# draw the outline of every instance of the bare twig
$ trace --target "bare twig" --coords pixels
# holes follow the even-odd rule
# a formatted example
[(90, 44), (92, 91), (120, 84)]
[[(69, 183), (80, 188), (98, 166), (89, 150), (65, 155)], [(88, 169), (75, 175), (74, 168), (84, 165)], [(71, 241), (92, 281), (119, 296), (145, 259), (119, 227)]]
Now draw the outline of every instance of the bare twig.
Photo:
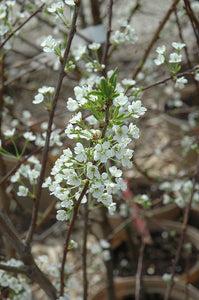
[(185, 8), (187, 12), (189, 18), (192, 25), (192, 26), (197, 42), (199, 48), (199, 22), (194, 13), (191, 7), (190, 2), (191, 1), (185, 0), (184, 0), (185, 6)]
[(75, 5), (71, 27), (68, 38), (66, 47), (61, 64), (55, 89), (55, 91), (52, 102), (52, 105), (49, 117), (48, 126), (43, 154), (42, 159), (42, 166), (38, 183), (38, 190), (37, 188), (36, 198), (33, 209), (31, 223), (28, 234), (26, 239), (26, 243), (30, 245), (35, 228), (37, 219), (37, 215), (42, 191), (42, 184), (44, 179), (48, 156), (50, 139), (53, 121), (54, 116), (57, 103), (65, 74), (64, 70), (69, 53), (71, 45), (75, 32), (78, 13), (80, 2), (80, 0), (79, 1), (77, 0)]
[[(174, 13), (175, 13), (176, 22), (178, 29), (180, 38), (182, 43), (186, 44), (184, 39), (183, 36), (182, 30), (179, 18), (178, 17), (177, 11), (175, 7)], [(184, 48), (184, 50), (187, 61), (189, 69), (192, 69), (193, 67), (190, 60), (188, 51), (187, 44)], [(197, 90), (198, 94), (199, 94), (199, 84), (197, 80), (196, 81), (193, 75), (193, 80)]]
[[(162, 80), (158, 81), (155, 83), (150, 85), (143, 88), (142, 91), (144, 91), (159, 85), (162, 84), (163, 84), (170, 80), (173, 80), (173, 75), (171, 76), (166, 78)], [(179, 73), (176, 75), (174, 76), (178, 78), (182, 76), (190, 75), (194, 76), (195, 72), (195, 70), (199, 67), (195, 67), (191, 70), (189, 70), (185, 72)]]
[(135, 300), (139, 300), (140, 298), (141, 281), (142, 269), (144, 255), (145, 243), (143, 238), (141, 241), (141, 247), (140, 247), (138, 263), (136, 275), (136, 279), (135, 296)]
[(112, 19), (112, 14), (113, 0), (110, 0), (108, 10), (108, 27), (106, 36), (106, 40), (103, 51), (102, 59), (101, 64), (102, 64), (106, 65), (107, 57), (110, 44), (109, 43), (111, 31)]
[(87, 180), (77, 202), (75, 202), (75, 204), (72, 217), (67, 234), (64, 246), (63, 256), (62, 261), (60, 275), (60, 285), (61, 283), (60, 292), (60, 296), (62, 296), (64, 292), (64, 288), (65, 284), (64, 279), (64, 269), (66, 261), (67, 254), (69, 250), (69, 245), (70, 239), (75, 223), (80, 205), (83, 198), (87, 191), (89, 183), (89, 181)]
[(36, 11), (21, 24), (4, 40), (1, 44), (0, 46), (0, 50), (7, 42), (8, 41), (9, 41), (12, 36), (18, 31), (27, 23), (38, 13), (42, 11), (42, 10), (45, 5), (46, 4), (42, 4)]
[(140, 9), (141, 6), (140, 1), (141, 0), (137, 0), (133, 8), (132, 7), (129, 15), (129, 16), (127, 20), (127, 23), (131, 23), (130, 22), (133, 16), (136, 12), (136, 11)]
[(167, 12), (165, 16), (161, 22), (158, 28), (154, 34), (153, 37), (150, 42), (138, 66), (133, 73), (132, 77), (135, 79), (138, 73), (141, 71), (144, 64), (154, 44), (157, 40), (161, 31), (168, 20), (171, 14), (174, 10), (179, 1), (180, 0), (174, 0), (173, 3)]
[(87, 300), (88, 296), (88, 286), (87, 269), (87, 245), (88, 227), (88, 217), (89, 213), (88, 206), (88, 202), (86, 202), (84, 208), (84, 221), (83, 238), (83, 246), (82, 257), (83, 275), (83, 288), (84, 286), (83, 295), (83, 299), (86, 300)]
[(196, 185), (199, 172), (199, 156), (196, 169), (195, 174), (192, 181), (193, 184), (189, 201), (186, 207), (183, 220), (182, 226), (182, 230), (181, 234), (180, 239), (176, 253), (175, 258), (173, 265), (173, 269), (171, 274), (171, 278), (165, 294), (164, 300), (169, 300), (174, 283), (174, 279), (176, 267), (180, 257), (186, 233), (188, 220), (191, 207), (191, 205), (192, 203)]
[(51, 300), (57, 299), (56, 298), (56, 290), (55, 288), (50, 281), (38, 267), (35, 262), (30, 250), (30, 248), (23, 243), (19, 238), (18, 234), (15, 232), (14, 228), (10, 225), (10, 221), (8, 221), (8, 218), (1, 208), (0, 211), (0, 230), (2, 233), (7, 239), (15, 249), (18, 254), (20, 258), (27, 267), (27, 273), (26, 273), (29, 278), (35, 282), (37, 282), (39, 285), (45, 292)]

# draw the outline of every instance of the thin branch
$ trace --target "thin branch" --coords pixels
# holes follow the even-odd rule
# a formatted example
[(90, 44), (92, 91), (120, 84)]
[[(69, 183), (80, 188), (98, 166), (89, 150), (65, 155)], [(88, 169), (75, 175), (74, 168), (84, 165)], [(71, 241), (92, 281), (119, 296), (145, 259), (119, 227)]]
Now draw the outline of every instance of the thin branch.
[(42, 185), (45, 175), (45, 171), (47, 163), (49, 149), (50, 139), (52, 128), (53, 120), (55, 113), (55, 111), (63, 81), (65, 74), (64, 70), (69, 53), (72, 41), (75, 33), (76, 27), (76, 23), (79, 9), (80, 1), (77, 0), (75, 6), (74, 10), (73, 17), (69, 34), (66, 47), (61, 64), (55, 89), (55, 91), (52, 102), (52, 105), (49, 117), (48, 126), (45, 143), (42, 159), (42, 166), (38, 183), (38, 187), (36, 195), (36, 199), (34, 205), (32, 214), (31, 223), (28, 234), (26, 239), (26, 243), (29, 244), (31, 243), (33, 235), (36, 225), (39, 206), (42, 190)]
[(135, 296), (135, 300), (139, 300), (140, 298), (141, 281), (142, 269), (144, 255), (145, 243), (143, 238), (141, 241), (141, 247), (140, 247), (138, 263), (136, 275), (136, 279)]
[(109, 46), (111, 45), (109, 43), (111, 31), (112, 19), (112, 14), (113, 0), (110, 0), (109, 6), (108, 9), (108, 27), (106, 37), (106, 42), (104, 46), (102, 59), (101, 64), (107, 65), (106, 64), (107, 58)]
[(18, 31), (28, 22), (38, 13), (42, 11), (42, 10), (45, 5), (46, 4), (42, 4), (36, 11), (21, 24), (4, 40), (1, 44), (0, 46), (0, 50), (7, 42), (8, 41), (9, 41), (12, 36)]
[(83, 276), (83, 300), (87, 300), (88, 296), (88, 286), (87, 269), (87, 246), (88, 228), (88, 217), (89, 213), (88, 206), (88, 202), (86, 202), (84, 208), (84, 221), (83, 238), (83, 245), (82, 258)]
[(27, 270), (27, 275), (30, 279), (39, 284), (39, 285), (45, 292), (48, 295), (49, 299), (53, 300), (56, 299), (56, 293), (57, 293), (55, 288), (50, 281), (46, 276), (38, 267), (35, 262), (30, 250), (31, 249), (20, 240), (18, 235), (14, 228), (11, 225), (9, 220), (7, 216), (1, 208), (0, 210), (0, 230), (5, 237), (6, 237), (9, 242), (15, 249), (23, 263), (28, 267)]
[(193, 198), (195, 191), (195, 187), (197, 182), (197, 178), (199, 173), (199, 157), (198, 155), (198, 160), (194, 178), (192, 182), (193, 184), (189, 201), (186, 207), (182, 225), (182, 230), (181, 234), (180, 239), (176, 253), (175, 258), (173, 265), (172, 273), (171, 274), (171, 278), (165, 294), (164, 300), (169, 300), (174, 283), (174, 279), (176, 267), (180, 257), (184, 241), (187, 229), (187, 225), (190, 211)]
[(157, 40), (161, 31), (168, 20), (171, 14), (174, 10), (179, 1), (180, 0), (174, 0), (173, 4), (171, 6), (167, 12), (165, 16), (160, 24), (158, 28), (154, 34), (152, 39), (147, 48), (141, 60), (140, 59), (140, 63), (136, 69), (133, 73), (132, 78), (135, 79), (137, 75), (142, 69), (145, 62), (154, 44)]
[(83, 198), (87, 191), (89, 183), (89, 181), (87, 180), (81, 193), (78, 200), (75, 204), (72, 217), (66, 237), (64, 248), (62, 261), (60, 275), (60, 285), (61, 283), (60, 292), (60, 296), (63, 296), (65, 283), (64, 280), (65, 277), (64, 270), (65, 265), (66, 261), (67, 254), (69, 250), (69, 245), (70, 239), (75, 223), (80, 205)]
[(199, 22), (194, 13), (191, 7), (190, 2), (191, 1), (185, 0), (184, 0), (185, 6), (186, 11), (191, 22), (193, 30), (194, 31), (198, 46), (199, 48)]
[[(150, 85), (143, 88), (142, 91), (144, 91), (159, 85), (162, 84), (163, 84), (170, 80), (173, 80), (173, 75), (169, 76), (171, 77), (168, 77), (165, 79), (158, 81), (155, 83)], [(190, 75), (194, 76), (195, 74), (195, 72), (199, 67), (197, 66), (195, 67), (191, 70), (185, 72), (179, 73), (176, 75), (174, 76), (178, 78), (182, 76)]]
[[(184, 39), (183, 36), (182, 29), (181, 27), (179, 18), (178, 17), (177, 10), (175, 7), (174, 14), (175, 12), (176, 23), (178, 28), (180, 39), (182, 43), (186, 44)], [(192, 69), (193, 67), (191, 62), (189, 56), (187, 45), (184, 48), (184, 50), (187, 61), (189, 69)], [(197, 80), (196, 81), (194, 77), (193, 76), (193, 80), (197, 90), (197, 91), (199, 95), (199, 84)]]
[(141, 8), (140, 0), (137, 0), (134, 6), (135, 7), (132, 7), (128, 18), (127, 21), (128, 25), (129, 24), (133, 16), (136, 12), (138, 10)]

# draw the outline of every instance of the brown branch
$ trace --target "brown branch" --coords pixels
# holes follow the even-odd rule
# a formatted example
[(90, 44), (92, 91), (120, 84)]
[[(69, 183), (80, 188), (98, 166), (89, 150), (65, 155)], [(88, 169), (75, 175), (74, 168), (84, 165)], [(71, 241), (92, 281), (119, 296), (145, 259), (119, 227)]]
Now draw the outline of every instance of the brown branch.
[(128, 25), (129, 24), (134, 14), (135, 14), (137, 10), (139, 10), (141, 6), (140, 1), (141, 0), (137, 0), (135, 6), (132, 8), (131, 9), (129, 16), (127, 20)]
[[(174, 14), (175, 12), (176, 23), (178, 28), (180, 39), (182, 43), (186, 44), (184, 39), (183, 36), (182, 29), (180, 24), (180, 20), (179, 20), (176, 8), (175, 7)], [(189, 69), (192, 69), (193, 67), (191, 62), (189, 56), (187, 45), (184, 48), (184, 50), (187, 61)], [(199, 95), (199, 84), (197, 80), (196, 81), (193, 75), (193, 80), (198, 93)]]
[(138, 263), (136, 275), (136, 279), (135, 296), (135, 300), (139, 300), (140, 298), (141, 281), (142, 269), (144, 255), (145, 243), (143, 238), (141, 241), (141, 247), (140, 247)]
[[(142, 91), (144, 91), (159, 85), (162, 84), (163, 84), (170, 80), (173, 80), (173, 75), (169, 77), (168, 77), (165, 79), (158, 81), (155, 83), (150, 85), (143, 88)], [(194, 67), (192, 70), (188, 70), (188, 71), (176, 74), (175, 77), (179, 78), (179, 77), (183, 76), (190, 75), (194, 76), (195, 74), (195, 72), (198, 68), (198, 66)]]
[(57, 293), (55, 288), (50, 281), (46, 276), (38, 267), (35, 262), (30, 250), (31, 249), (20, 240), (18, 235), (13, 227), (12, 227), (8, 218), (1, 208), (0, 210), (0, 230), (5, 237), (6, 237), (10, 244), (14, 247), (20, 258), (27, 268), (27, 275), (30, 279), (39, 284), (39, 285), (45, 292), (48, 295), (49, 299), (53, 300), (56, 299), (56, 293)]
[(96, 25), (101, 24), (102, 22), (100, 15), (100, 4), (99, 0), (90, 0), (91, 6), (92, 16), (93, 20), (93, 24)]
[(157, 40), (161, 31), (168, 20), (171, 14), (174, 10), (179, 1), (180, 0), (174, 0), (173, 4), (171, 6), (167, 12), (165, 16), (160, 24), (158, 28), (154, 34), (152, 39), (147, 48), (140, 62), (140, 63), (133, 73), (132, 78), (135, 79), (137, 75), (142, 69), (145, 62), (154, 44)]
[(42, 11), (42, 10), (45, 5), (46, 4), (42, 4), (36, 11), (21, 24), (4, 40), (1, 44), (0, 47), (0, 49), (6, 44), (8, 40), (10, 40), (11, 37), (18, 31), (31, 19), (38, 13), (41, 11)]
[(84, 221), (83, 238), (83, 246), (82, 257), (83, 275), (83, 300), (87, 300), (88, 296), (88, 286), (87, 269), (87, 246), (88, 228), (88, 218), (89, 212), (88, 207), (88, 203), (87, 201), (84, 207)]
[(183, 220), (182, 226), (182, 230), (181, 234), (180, 239), (176, 253), (175, 258), (173, 265), (171, 276), (171, 278), (165, 294), (164, 300), (169, 300), (174, 283), (174, 279), (176, 267), (180, 257), (184, 241), (187, 229), (187, 225), (190, 211), (193, 198), (195, 191), (195, 187), (197, 182), (197, 178), (199, 173), (199, 157), (198, 155), (198, 159), (197, 166), (195, 171), (195, 175), (192, 182), (193, 184), (189, 201), (186, 207)]
[(62, 296), (64, 292), (64, 285), (65, 287), (64, 278), (65, 278), (64, 273), (64, 269), (66, 261), (67, 254), (69, 250), (69, 245), (70, 239), (75, 223), (78, 213), (79, 208), (82, 200), (87, 191), (89, 183), (89, 181), (87, 180), (81, 193), (78, 200), (75, 204), (72, 217), (66, 237), (64, 248), (62, 261), (60, 275), (60, 285), (61, 283), (60, 292), (60, 296)]
[(185, 0), (184, 0), (186, 12), (187, 12), (189, 18), (192, 25), (192, 26), (197, 42), (199, 48), (199, 22), (194, 13), (191, 7), (190, 2), (191, 1)]
[(60, 92), (65, 74), (64, 70), (69, 53), (72, 41), (75, 33), (76, 25), (80, 2), (80, 0), (77, 0), (75, 6), (74, 10), (73, 17), (69, 34), (66, 47), (61, 64), (55, 89), (55, 91), (52, 102), (52, 105), (49, 117), (48, 126), (44, 148), (42, 159), (42, 166), (38, 183), (38, 187), (36, 195), (36, 199), (34, 205), (32, 214), (31, 223), (28, 234), (26, 239), (26, 243), (29, 244), (31, 243), (37, 220), (37, 216), (42, 190), (42, 185), (45, 175), (45, 171), (47, 163), (49, 148), (50, 139), (53, 121), (54, 115)]
[(112, 14), (113, 0), (110, 0), (108, 8), (108, 27), (106, 36), (106, 40), (103, 51), (102, 59), (101, 64), (107, 65), (106, 64), (107, 58), (109, 46), (111, 45), (109, 43), (111, 31), (112, 19)]

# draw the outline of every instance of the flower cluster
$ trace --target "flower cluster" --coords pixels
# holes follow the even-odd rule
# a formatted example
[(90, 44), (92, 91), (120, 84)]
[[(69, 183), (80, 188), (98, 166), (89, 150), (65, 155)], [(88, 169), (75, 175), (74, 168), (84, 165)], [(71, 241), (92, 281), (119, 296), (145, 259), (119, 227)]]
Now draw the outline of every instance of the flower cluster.
[(160, 65), (164, 64), (168, 66), (171, 72), (174, 76), (175, 82), (175, 87), (180, 89), (184, 88), (184, 84), (188, 83), (187, 79), (182, 76), (183, 77), (176, 77), (177, 72), (180, 71), (181, 67), (179, 64), (182, 60), (182, 56), (181, 51), (185, 46), (186, 48), (186, 44), (173, 42), (172, 45), (172, 47), (178, 52), (174, 52), (170, 53), (169, 61), (167, 58), (165, 53), (166, 51), (166, 46), (164, 45), (161, 46), (156, 49), (157, 54), (158, 52), (158, 56), (155, 60), (154, 58), (154, 63), (159, 66)]
[(110, 249), (111, 245), (110, 244), (107, 240), (102, 239), (98, 241), (100, 242), (95, 244), (94, 244), (91, 249), (91, 253), (94, 255), (102, 254), (101, 255), (104, 261), (109, 261), (111, 258)]
[[(113, 195), (126, 188), (122, 178), (122, 172), (117, 165), (122, 165), (122, 167), (132, 167), (132, 162), (133, 150), (127, 147), (132, 139), (139, 139), (139, 129), (136, 124), (136, 120), (145, 113), (146, 108), (142, 106), (141, 100), (126, 96), (121, 85), (116, 83), (116, 72), (110, 71), (107, 80), (103, 77), (96, 79), (97, 85), (95, 83), (74, 87), (76, 99), (69, 98), (67, 106), (70, 111), (76, 111), (77, 109), (86, 110), (86, 115), (83, 115), (81, 111), (74, 115), (66, 128), (65, 132), (69, 139), (73, 139), (77, 141), (73, 151), (69, 148), (65, 149), (59, 159), (56, 161), (51, 173), (55, 178), (48, 177), (42, 187), (49, 187), (50, 192), (57, 197), (60, 201), (57, 213), (57, 219), (62, 221), (67, 220), (76, 202), (80, 199), (82, 204), (89, 200), (89, 204), (91, 208), (97, 205), (103, 205), (108, 208), (110, 215), (114, 212), (116, 207), (113, 201)], [(87, 181), (88, 187), (84, 195), (80, 197)]]
[[(177, 180), (179, 181), (169, 182), (165, 182), (160, 185), (160, 189), (165, 191), (166, 192), (163, 197), (163, 204), (167, 204), (173, 202), (178, 206), (181, 208), (183, 208), (187, 205), (190, 200), (192, 192), (193, 186), (193, 182), (190, 180)], [(195, 184), (194, 192), (192, 200), (192, 206), (193, 208), (197, 206), (199, 202), (199, 184)], [(172, 192), (174, 193), (174, 197), (171, 197), (170, 194)]]
[(58, 40), (55, 39), (50, 35), (46, 37), (41, 44), (41, 47), (43, 47), (43, 51), (48, 53), (50, 52), (51, 54), (51, 52), (55, 54), (59, 57), (61, 57), (62, 53), (62, 42), (59, 38)]
[[(9, 33), (13, 31), (14, 27), (18, 25), (20, 23), (21, 19), (26, 18), (30, 15), (29, 14), (28, 10), (24, 10), (23, 12), (20, 11), (18, 6), (16, 4), (16, 0), (2, 0), (0, 6), (0, 18), (1, 22), (0, 27), (0, 36), (5, 36), (9, 31)], [(4, 48), (8, 50), (12, 46), (10, 46), (9, 42), (5, 44)]]
[[(27, 160), (27, 164), (22, 164), (15, 174), (11, 176), (11, 182), (16, 183), (14, 182), (18, 182), (20, 185), (19, 184), (17, 195), (22, 197), (26, 197), (27, 195), (33, 198), (34, 196), (35, 190), (35, 186), (37, 182), (38, 178), (40, 174), (41, 165), (39, 160), (34, 156), (32, 156)], [(27, 186), (27, 181), (31, 186), (32, 184), (33, 188), (32, 193)]]
[(115, 45), (116, 46), (121, 44), (127, 41), (128, 42), (132, 43), (130, 44), (135, 44), (135, 43), (138, 39), (137, 35), (136, 35), (135, 31), (130, 25), (127, 21), (119, 20), (120, 28), (120, 30), (116, 30), (111, 36), (111, 41), (110, 39), (111, 44)]
[[(12, 272), (7, 272), (3, 270), (0, 270), (0, 290), (7, 288), (7, 291), (9, 291), (8, 298), (5, 299), (22, 300), (27, 300), (32, 299), (31, 291), (29, 287), (26, 282), (26, 278), (23, 275), (19, 274), (15, 276)], [(7, 266), (18, 267), (23, 266), (22, 262), (13, 258), (5, 262), (0, 262), (3, 264)]]
[(38, 93), (35, 97), (33, 101), (33, 104), (37, 104), (42, 103), (46, 109), (46, 110), (50, 110), (52, 101), (52, 99), (54, 92), (54, 87), (50, 87), (44, 86), (43, 87), (38, 89)]

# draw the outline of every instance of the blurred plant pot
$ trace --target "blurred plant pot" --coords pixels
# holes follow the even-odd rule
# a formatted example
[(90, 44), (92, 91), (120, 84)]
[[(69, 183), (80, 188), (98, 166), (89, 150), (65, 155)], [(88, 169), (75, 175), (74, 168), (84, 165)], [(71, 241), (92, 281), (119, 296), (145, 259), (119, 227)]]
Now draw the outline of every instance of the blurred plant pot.
[(174, 155), (173, 160), (178, 167), (190, 167), (195, 166), (198, 154), (197, 155), (196, 151), (190, 149), (188, 153), (185, 155), (183, 155), (183, 147), (181, 144), (181, 142), (185, 136), (187, 136), (194, 139), (194, 142), (191, 143), (198, 143), (199, 128), (199, 124), (198, 124), (193, 128), (188, 130), (187, 132), (183, 133), (182, 129), (185, 128), (190, 128), (190, 126), (187, 120), (179, 119), (177, 117), (165, 114), (163, 115), (162, 116), (163, 122), (165, 122), (169, 132), (169, 136), (172, 143), (172, 144), (169, 149), (172, 149)]
[[(143, 276), (141, 283), (141, 293), (143, 290), (146, 296), (144, 299), (161, 299), (163, 300), (167, 285), (160, 276)], [(129, 299), (134, 300), (136, 281), (135, 277), (128, 277), (122, 278), (117, 276), (114, 281), (116, 298), (115, 300), (122, 300)], [(199, 291), (193, 286), (189, 284), (188, 286), (180, 282), (176, 282), (173, 287), (170, 300), (180, 300), (185, 299), (186, 292), (188, 295), (187, 299), (192, 300), (197, 300), (199, 296)], [(90, 299), (92, 300), (108, 300), (107, 292), (106, 288), (103, 288)], [(153, 294), (154, 298), (150, 298)]]
[(197, 227), (195, 228), (199, 229), (199, 206), (198, 204), (195, 208), (191, 208), (189, 218), (189, 224), (192, 226)]
[[(199, 251), (199, 230), (189, 225), (188, 224), (186, 234), (186, 240), (194, 246), (195, 251), (193, 258), (192, 262), (192, 266), (186, 270), (186, 266), (184, 267), (179, 265), (180, 268), (179, 272), (184, 272), (176, 274), (176, 277), (182, 282), (188, 282), (194, 284), (199, 284), (199, 261), (197, 260)], [(171, 232), (175, 233), (180, 234), (182, 229), (182, 223), (168, 220), (158, 220), (156, 221), (148, 219), (147, 226), (152, 235), (156, 232)], [(147, 261), (145, 264), (146, 270), (151, 263), (154, 265), (154, 270), (162, 268), (161, 270), (162, 274), (156, 274), (161, 275), (164, 273), (169, 273), (172, 266), (172, 259), (168, 262), (166, 259), (166, 268), (169, 268), (169, 270), (164, 270), (165, 266), (165, 256), (163, 256), (164, 260), (164, 264), (159, 264), (162, 263), (158, 260), (161, 260), (162, 256), (157, 257), (157, 248), (158, 250), (158, 256), (160, 252), (158, 247), (153, 249), (153, 243), (150, 249), (152, 249), (148, 252)], [(114, 252), (120, 246), (127, 241), (128, 237), (125, 230), (121, 228), (121, 231), (116, 232), (116, 233), (111, 240), (111, 246)], [(175, 256), (175, 244), (171, 247), (167, 241), (166, 248), (170, 253), (172, 248)], [(120, 263), (117, 257), (123, 258), (122, 254), (118, 254), (121, 256), (116, 256), (115, 260), (119, 266)], [(136, 235), (135, 228), (132, 231), (132, 236)], [(136, 270), (129, 274), (131, 275), (135, 275)], [(151, 260), (149, 254), (152, 253)], [(163, 237), (162, 239), (162, 245), (164, 242)], [(131, 258), (129, 256), (129, 264)], [(184, 264), (184, 256), (182, 261)], [(186, 255), (186, 250), (183, 254)], [(131, 250), (134, 251), (134, 249)]]

